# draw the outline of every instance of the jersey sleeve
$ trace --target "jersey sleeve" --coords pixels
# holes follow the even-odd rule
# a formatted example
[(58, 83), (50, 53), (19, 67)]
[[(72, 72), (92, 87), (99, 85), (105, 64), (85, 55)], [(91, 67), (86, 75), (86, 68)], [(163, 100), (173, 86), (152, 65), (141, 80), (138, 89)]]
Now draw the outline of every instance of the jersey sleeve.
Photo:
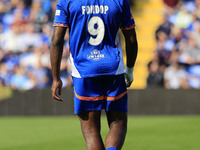
[(67, 4), (65, 0), (59, 0), (56, 6), (56, 10), (55, 15), (53, 26), (69, 27), (69, 14), (67, 12)]
[(135, 27), (135, 22), (132, 16), (130, 9), (130, 5), (128, 0), (123, 0), (122, 12), (123, 14), (122, 13), (122, 18), (121, 27), (120, 25), (121, 30), (127, 30), (131, 29)]

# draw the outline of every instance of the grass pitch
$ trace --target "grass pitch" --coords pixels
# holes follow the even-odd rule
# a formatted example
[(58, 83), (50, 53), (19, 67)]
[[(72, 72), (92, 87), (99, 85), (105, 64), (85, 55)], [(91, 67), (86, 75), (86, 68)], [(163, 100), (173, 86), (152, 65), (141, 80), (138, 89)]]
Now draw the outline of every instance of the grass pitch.
[[(86, 150), (85, 142), (82, 136), (80, 128), (80, 124), (76, 116), (70, 117), (0, 117), (0, 150)], [(129, 116), (128, 129), (126, 140), (124, 144), (123, 150), (200, 150), (200, 116)], [(104, 140), (108, 129), (105, 116), (102, 119), (102, 133)]]

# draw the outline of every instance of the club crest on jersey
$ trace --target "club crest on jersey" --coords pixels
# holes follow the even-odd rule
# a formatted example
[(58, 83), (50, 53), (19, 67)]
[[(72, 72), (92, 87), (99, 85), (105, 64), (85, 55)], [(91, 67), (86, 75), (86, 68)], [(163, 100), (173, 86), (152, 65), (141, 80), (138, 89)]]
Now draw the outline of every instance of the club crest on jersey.
[(56, 10), (55, 14), (56, 16), (60, 16), (61, 10)]
[(95, 50), (92, 51), (90, 55), (87, 55), (87, 58), (90, 59), (95, 60), (93, 61), (98, 61), (103, 58), (105, 58), (105, 55), (100, 53), (100, 51), (99, 51), (95, 49)]

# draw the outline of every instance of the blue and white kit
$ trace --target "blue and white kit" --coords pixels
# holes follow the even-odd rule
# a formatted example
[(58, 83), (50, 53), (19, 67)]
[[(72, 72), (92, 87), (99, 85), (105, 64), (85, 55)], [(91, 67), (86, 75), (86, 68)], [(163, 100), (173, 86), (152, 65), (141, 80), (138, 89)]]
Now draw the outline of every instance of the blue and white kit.
[(70, 53), (70, 59), (72, 67), (72, 72), (74, 88), (74, 93), (75, 115), (84, 111), (97, 111), (102, 109), (106, 109), (106, 111), (114, 111), (127, 112), (127, 92), (124, 77), (124, 66), (122, 54), (122, 50), (118, 34), (119, 27), (122, 30), (129, 30), (135, 27), (135, 23), (130, 11), (130, 6), (128, 0), (59, 0), (57, 4), (54, 23), (54, 26), (69, 27), (69, 33), (70, 41), (69, 39)]
[(58, 0), (57, 6), (55, 15), (54, 26), (59, 26), (68, 27), (70, 31), (70, 39), (69, 43), (70, 47), (71, 55), (70, 57), (72, 66), (72, 76), (80, 78), (100, 76), (101, 75), (109, 75), (124, 74), (124, 68), (122, 56), (122, 50), (118, 35), (119, 28), (126, 30), (134, 28), (135, 24), (134, 20), (130, 12), (130, 6), (128, 0)]

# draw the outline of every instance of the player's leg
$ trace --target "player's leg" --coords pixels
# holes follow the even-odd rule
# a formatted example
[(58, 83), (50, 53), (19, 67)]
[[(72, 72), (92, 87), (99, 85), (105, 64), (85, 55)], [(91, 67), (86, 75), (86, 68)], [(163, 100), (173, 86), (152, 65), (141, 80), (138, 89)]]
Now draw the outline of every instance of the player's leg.
[(102, 141), (102, 139), (100, 135), (100, 122), (101, 110), (104, 109), (105, 99), (104, 99), (102, 83), (102, 78), (100, 77), (95, 77), (93, 78), (73, 78), (74, 90), (74, 113), (77, 114), (81, 122), (81, 128), (87, 145), (87, 149), (90, 150), (105, 150), (104, 145)]
[(100, 123), (101, 111), (95, 111), (91, 112), (85, 112), (78, 114), (80, 122), (81, 122), (81, 129), (86, 142), (87, 148), (87, 150), (105, 150), (105, 148), (100, 134), (100, 130), (101, 128)]
[(105, 85), (106, 89), (106, 100), (107, 98), (106, 105), (106, 113), (109, 126), (110, 129), (105, 141), (105, 145), (108, 150), (110, 149), (113, 150), (119, 150), (121, 149), (125, 139), (127, 128), (127, 92), (125, 80), (123, 74), (119, 75), (108, 77), (107, 84)]
[(107, 118), (109, 126), (110, 129), (105, 141), (105, 144), (106, 148), (113, 147), (118, 149), (116, 150), (120, 150), (121, 149), (125, 139), (127, 130), (127, 113), (125, 112), (121, 112), (107, 111), (106, 114), (107, 114)]

